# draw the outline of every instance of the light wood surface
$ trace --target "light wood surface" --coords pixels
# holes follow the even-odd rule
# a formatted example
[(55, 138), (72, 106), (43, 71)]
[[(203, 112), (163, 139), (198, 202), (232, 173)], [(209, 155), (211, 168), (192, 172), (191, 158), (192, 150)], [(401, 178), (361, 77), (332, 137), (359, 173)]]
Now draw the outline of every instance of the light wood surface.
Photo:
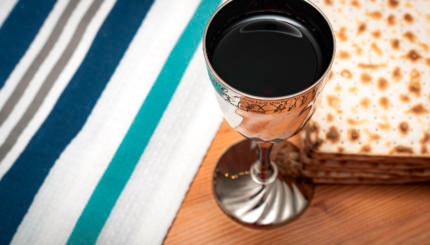
[(269, 230), (255, 230), (238, 225), (225, 216), (218, 207), (212, 195), (211, 182), (213, 168), (220, 155), (232, 144), (243, 139), (224, 122), (221, 126), (202, 164), (170, 229), (164, 242), (166, 245), (177, 244), (309, 244), (430, 244), (430, 184), (396, 185), (317, 185), (311, 205), (302, 216), (287, 225)]

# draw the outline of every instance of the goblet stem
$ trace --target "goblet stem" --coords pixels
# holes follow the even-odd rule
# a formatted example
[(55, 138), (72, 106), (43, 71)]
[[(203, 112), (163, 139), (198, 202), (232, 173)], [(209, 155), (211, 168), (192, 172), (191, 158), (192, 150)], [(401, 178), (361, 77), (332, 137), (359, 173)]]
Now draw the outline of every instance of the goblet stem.
[[(284, 224), (292, 220), (303, 212), (310, 202), (313, 192), (313, 187), (312, 183), (298, 177), (291, 177), (285, 175), (286, 170), (290, 164), (287, 159), (278, 162), (273, 154), (280, 154), (283, 156), (290, 156), (290, 150), (299, 150), (288, 146), (290, 145), (286, 142), (275, 145), (269, 142), (256, 142), (248, 139), (244, 139), (231, 147), (221, 156), (216, 166), (213, 181), (213, 189), (217, 202), (224, 212), (234, 219), (242, 224), (248, 225), (252, 227), (269, 227)], [(270, 158), (272, 147), (273, 149), (272, 157)], [(297, 155), (292, 152), (291, 155)]]
[(270, 159), (271, 151), (273, 146), (273, 142), (261, 141), (257, 141), (258, 150), (259, 154), (259, 160), (251, 166), (251, 173), (252, 177), (257, 183), (262, 184), (269, 184), (273, 182), (276, 177), (278, 173), (276, 165), (273, 164)]

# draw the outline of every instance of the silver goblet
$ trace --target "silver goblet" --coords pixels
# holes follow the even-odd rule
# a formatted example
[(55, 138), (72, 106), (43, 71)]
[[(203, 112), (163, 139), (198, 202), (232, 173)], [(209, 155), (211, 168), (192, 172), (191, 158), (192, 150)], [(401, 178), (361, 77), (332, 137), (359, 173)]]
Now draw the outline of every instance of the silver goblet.
[(203, 49), (210, 79), (216, 91), (217, 99), (226, 119), (232, 128), (247, 138), (231, 147), (221, 156), (216, 166), (213, 178), (213, 190), (218, 204), (226, 214), (242, 224), (260, 227), (275, 226), (283, 224), (297, 217), (308, 205), (313, 193), (313, 185), (296, 174), (291, 176), (282, 164), (271, 160), (271, 151), (274, 144), (287, 146), (286, 140), (300, 131), (313, 114), (334, 58), (335, 48), (335, 38), (331, 27), (326, 17), (314, 4), (305, 0), (232, 0), (224, 3), (214, 13), (207, 24), (203, 40)]

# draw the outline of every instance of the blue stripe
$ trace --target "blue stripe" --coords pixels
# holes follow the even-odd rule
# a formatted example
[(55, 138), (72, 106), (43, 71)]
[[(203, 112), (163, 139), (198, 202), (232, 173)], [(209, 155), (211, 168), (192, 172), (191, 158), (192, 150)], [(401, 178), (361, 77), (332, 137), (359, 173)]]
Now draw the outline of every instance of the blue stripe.
[(20, 0), (6, 19), (1, 27), (0, 32), (0, 90), (5, 83), (5, 82), (13, 70), (32, 42), (46, 18), (52, 9), (56, 1), (52, 0), (35, 1), (33, 0)]
[(193, 16), (173, 49), (152, 88), (142, 105), (138, 113), (106, 171), (102, 177), (82, 214), (77, 223), (69, 239), (68, 244), (94, 244), (96, 241), (117, 200), (131, 175), (139, 159), (145, 149), (173, 95), (187, 67), (197, 48), (202, 36), (205, 24), (212, 13), (219, 4), (219, 0), (203, 0), (196, 10)]
[(5, 174), (0, 183), (0, 244), (8, 244), (29, 207), (52, 166), (69, 143), (80, 131), (122, 57), (153, 2), (149, 0), (136, 1), (132, 0), (121, 0), (116, 3), (101, 27), (83, 62), (60, 97), (50, 114), (9, 171)]

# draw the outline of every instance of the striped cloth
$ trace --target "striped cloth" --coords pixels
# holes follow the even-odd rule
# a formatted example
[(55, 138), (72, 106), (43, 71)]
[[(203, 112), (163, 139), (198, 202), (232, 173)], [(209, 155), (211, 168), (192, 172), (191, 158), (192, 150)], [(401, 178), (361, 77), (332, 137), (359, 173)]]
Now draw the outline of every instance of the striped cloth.
[(1, 0), (0, 5), (0, 244), (158, 244), (162, 243), (190, 184), (222, 119), (209, 83), (201, 50), (201, 39), (207, 19), (219, 4), (220, 0), (91, 0), (87, 1), (63, 0)]

